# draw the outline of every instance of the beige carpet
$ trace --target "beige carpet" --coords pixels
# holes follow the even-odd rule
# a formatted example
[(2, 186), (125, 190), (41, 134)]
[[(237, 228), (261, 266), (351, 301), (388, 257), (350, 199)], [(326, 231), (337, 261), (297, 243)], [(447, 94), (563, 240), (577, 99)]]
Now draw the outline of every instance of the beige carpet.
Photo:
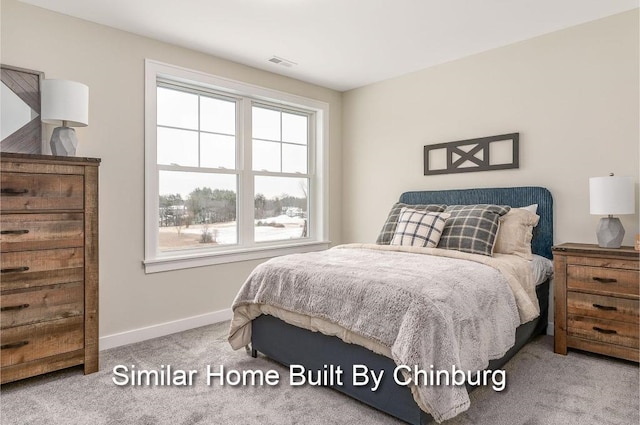
[[(228, 323), (223, 323), (101, 352), (101, 371), (95, 374), (83, 376), (79, 367), (4, 385), (0, 391), (0, 423), (4, 425), (41, 424), (45, 425), (160, 424), (182, 425), (205, 424), (275, 424), (397, 424), (401, 422), (330, 389), (318, 387), (289, 387), (287, 369), (263, 358), (252, 359), (242, 351), (232, 351), (225, 340)], [(573, 351), (567, 356), (555, 355), (552, 350), (552, 337), (537, 338), (517, 354), (506, 366), (508, 385), (505, 391), (497, 393), (490, 388), (481, 388), (471, 394), (472, 407), (466, 412), (450, 421), (446, 425), (509, 425), (612, 424), (627, 425), (640, 423), (639, 380), (638, 366), (628, 362)], [(218, 366), (222, 364), (228, 369), (277, 369), (285, 382), (275, 387), (231, 387), (207, 386), (204, 376), (198, 376), (192, 387), (120, 387), (113, 383), (113, 367), (120, 364), (151, 369), (170, 364), (176, 369), (197, 369), (203, 375), (207, 365)]]

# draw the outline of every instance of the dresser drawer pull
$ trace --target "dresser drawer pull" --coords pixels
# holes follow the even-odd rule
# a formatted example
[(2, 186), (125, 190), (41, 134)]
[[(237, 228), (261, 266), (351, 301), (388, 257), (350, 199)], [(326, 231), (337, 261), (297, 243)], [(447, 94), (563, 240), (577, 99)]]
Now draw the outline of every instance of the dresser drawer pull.
[(29, 269), (29, 267), (25, 266), (21, 267), (11, 268), (2, 269), (1, 268), (0, 273), (8, 273), (19, 272), (28, 271)]
[(29, 190), (27, 189), (20, 189), (8, 188), (4, 188), (0, 190), (1, 194), (10, 195), (19, 195), (23, 194), (28, 193)]
[(22, 347), (30, 343), (27, 341), (22, 341), (14, 343), (6, 344), (0, 346), (0, 350), (18, 348)]
[(599, 327), (595, 327), (594, 325), (593, 330), (605, 334), (617, 334), (617, 332), (616, 330), (604, 329)]
[(29, 304), (23, 304), (19, 305), (11, 306), (0, 307), (0, 311), (4, 311), (21, 310), (29, 307)]
[(605, 278), (597, 277), (593, 277), (593, 280), (598, 282), (601, 283), (616, 283), (617, 281), (617, 279), (611, 278)]
[(2, 235), (9, 234), (13, 234), (18, 235), (25, 234), (29, 233), (29, 230), (23, 229), (21, 230), (4, 230), (0, 231), (1, 236)]
[(617, 309), (617, 307), (611, 306), (605, 306), (598, 304), (593, 304), (593, 308), (594, 307), (601, 310), (610, 311), (616, 311)]

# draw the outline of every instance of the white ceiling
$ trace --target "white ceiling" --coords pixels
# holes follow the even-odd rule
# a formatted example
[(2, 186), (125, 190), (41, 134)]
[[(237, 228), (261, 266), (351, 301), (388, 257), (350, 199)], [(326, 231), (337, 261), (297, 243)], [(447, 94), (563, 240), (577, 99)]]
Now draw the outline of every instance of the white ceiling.
[[(342, 91), (358, 87), (494, 48), (638, 7), (639, 0), (20, 0), (44, 8), (207, 53), (244, 64)], [(298, 64), (290, 68), (267, 62), (274, 54)]]

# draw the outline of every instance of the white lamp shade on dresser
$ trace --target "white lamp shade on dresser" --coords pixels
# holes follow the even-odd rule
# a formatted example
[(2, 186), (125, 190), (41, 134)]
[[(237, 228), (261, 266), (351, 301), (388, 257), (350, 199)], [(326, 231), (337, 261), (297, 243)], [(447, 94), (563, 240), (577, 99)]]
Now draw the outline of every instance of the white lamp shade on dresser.
[(635, 199), (634, 182), (631, 177), (623, 176), (608, 176), (604, 177), (593, 177), (589, 179), (590, 193), (590, 214), (595, 215), (622, 215), (635, 213)]
[(72, 127), (83, 127), (88, 125), (88, 108), (89, 90), (88, 86), (78, 82), (66, 80), (54, 79), (44, 79), (41, 84), (41, 119), (44, 123), (57, 125), (65, 121), (67, 126)]

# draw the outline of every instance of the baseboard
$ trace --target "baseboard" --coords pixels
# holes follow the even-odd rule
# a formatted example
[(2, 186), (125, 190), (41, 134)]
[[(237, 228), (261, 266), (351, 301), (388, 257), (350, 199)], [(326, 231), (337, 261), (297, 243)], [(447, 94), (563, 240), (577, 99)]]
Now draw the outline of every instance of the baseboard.
[[(199, 327), (226, 321), (232, 319), (232, 313), (231, 308), (219, 311), (173, 321), (120, 333), (100, 337), (100, 351), (143, 341)], [(554, 335), (554, 322), (548, 322), (547, 331), (547, 335)]]
[(101, 351), (142, 341), (163, 336), (199, 327), (230, 320), (232, 316), (231, 308), (223, 310), (164, 323), (115, 334), (100, 337), (100, 349)]

